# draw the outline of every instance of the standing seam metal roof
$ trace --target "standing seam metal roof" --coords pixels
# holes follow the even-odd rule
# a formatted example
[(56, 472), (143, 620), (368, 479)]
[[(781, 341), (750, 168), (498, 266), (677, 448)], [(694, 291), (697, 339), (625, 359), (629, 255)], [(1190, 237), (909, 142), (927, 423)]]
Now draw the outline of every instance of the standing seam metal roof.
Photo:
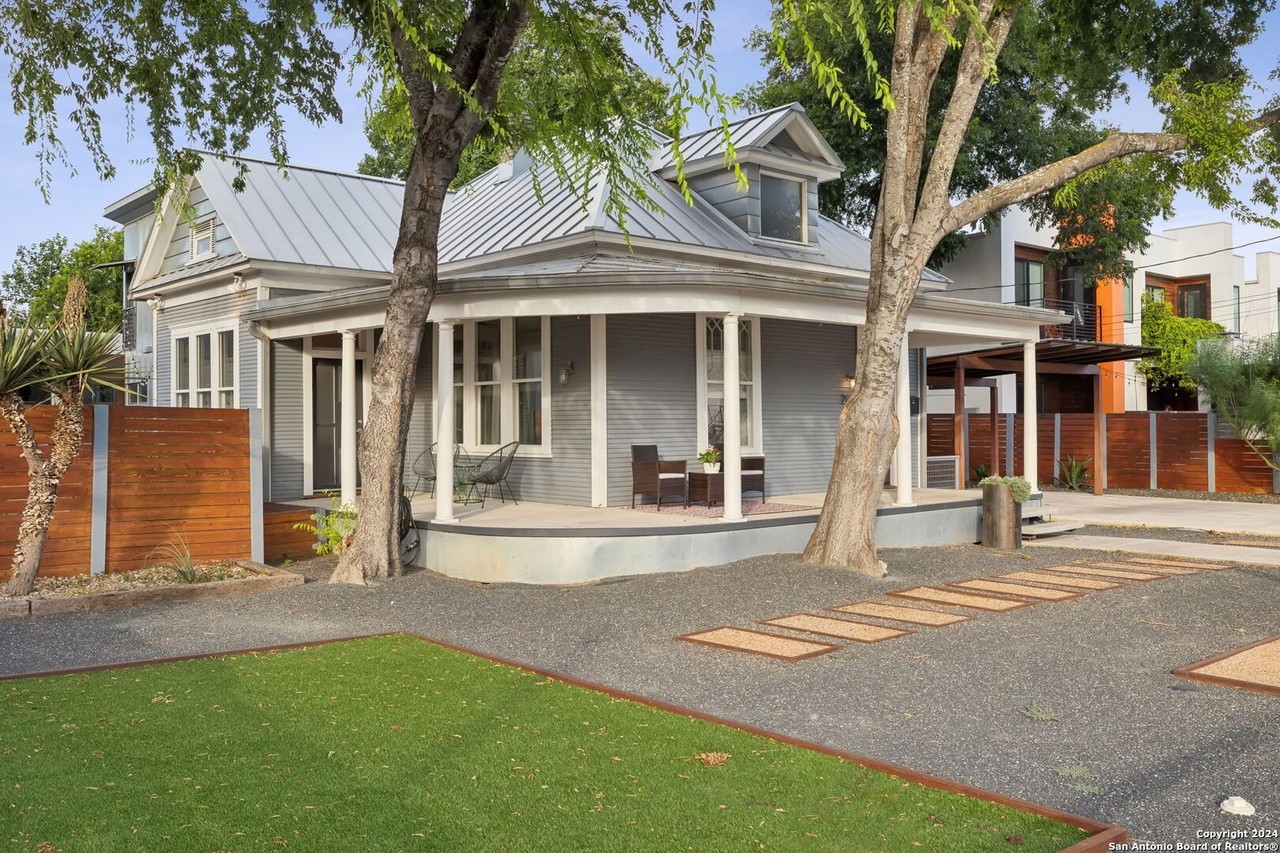
[[(246, 258), (254, 260), (389, 273), (403, 202), (402, 182), (303, 166), (281, 170), (273, 162), (239, 158), (248, 168), (245, 191), (235, 192), (236, 163), (207, 155), (197, 177)], [(605, 185), (604, 170), (578, 171), (571, 186), (564, 184), (551, 168), (535, 166), (522, 169), (504, 163), (447, 196), (439, 236), (441, 265), (520, 247), (526, 247), (593, 229), (618, 234), (623, 230), (605, 213), (604, 194), (616, 191)], [(638, 176), (651, 182), (650, 199), (657, 212), (638, 202), (627, 205), (627, 232), (632, 236), (780, 260), (837, 267), (842, 274), (867, 271), (870, 263), (869, 243), (864, 236), (826, 217), (820, 217), (820, 243), (812, 246), (753, 239), (696, 193), (690, 206), (675, 186), (650, 172)], [(799, 108), (790, 105), (735, 122), (734, 135), (741, 146), (770, 139), (782, 122), (791, 120)], [(713, 129), (686, 137), (686, 156), (724, 142), (720, 129)], [(664, 138), (654, 134), (659, 160)], [(541, 201), (534, 179), (541, 179)]]

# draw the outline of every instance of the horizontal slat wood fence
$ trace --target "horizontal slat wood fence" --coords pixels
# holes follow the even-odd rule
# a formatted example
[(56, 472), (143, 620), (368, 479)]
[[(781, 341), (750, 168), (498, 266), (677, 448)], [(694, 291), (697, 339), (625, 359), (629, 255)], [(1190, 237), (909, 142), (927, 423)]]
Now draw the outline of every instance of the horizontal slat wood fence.
[[(261, 525), (260, 489), (254, 490), (254, 478), (261, 476), (250, 431), (251, 411), (242, 409), (186, 409), (113, 405), (86, 407), (85, 439), (61, 486), (40, 574), (65, 575), (89, 573), (96, 548), (102, 550), (98, 566), (112, 572), (136, 569), (155, 561), (164, 545), (185, 543), (195, 561), (208, 562), (253, 557), (256, 524)], [(27, 488), (27, 469), (10, 433), (0, 438), (0, 577), (8, 577)], [(57, 409), (52, 406), (34, 406), (28, 413), (42, 443), (47, 440)], [(95, 432), (100, 445), (96, 449), (100, 480), (95, 486), (106, 509), (95, 543), (93, 515)]]
[[(1090, 478), (1102, 474), (1105, 488), (1157, 489), (1246, 493), (1272, 493), (1277, 491), (1274, 471), (1217, 417), (1206, 413), (1162, 412), (1130, 412), (1105, 415), (1105, 466), (1096, 465), (1093, 432), (1093, 414), (1041, 414), (1038, 418), (1038, 470), (1043, 483), (1057, 475), (1057, 462), (1071, 458), (1088, 461)], [(996, 420), (998, 466), (992, 468), (991, 415), (966, 413), (961, 429), (968, 435), (968, 478), (973, 478), (978, 464), (1008, 474), (1008, 459), (1014, 460), (1013, 473), (1022, 473), (1022, 415), (998, 414)], [(927, 450), (929, 456), (949, 456), (955, 453), (953, 414), (932, 414), (927, 417)]]

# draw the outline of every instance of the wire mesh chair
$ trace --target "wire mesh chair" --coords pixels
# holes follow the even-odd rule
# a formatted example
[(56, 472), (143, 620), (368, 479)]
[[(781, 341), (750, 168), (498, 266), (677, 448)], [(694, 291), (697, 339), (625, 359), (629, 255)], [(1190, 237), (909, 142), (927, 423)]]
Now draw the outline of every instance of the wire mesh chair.
[(466, 472), (463, 485), (470, 488), (468, 497), (473, 497), (479, 490), (480, 485), (484, 487), (479, 496), (483, 508), (490, 489), (496, 486), (504, 504), (508, 495), (518, 505), (513, 493), (508, 492), (506, 482), (519, 442), (511, 442), (494, 451)]
[(428, 449), (421, 452), (415, 459), (411, 467), (412, 472), (416, 479), (411, 494), (416, 495), (419, 491), (419, 486), (425, 483), (429, 483), (431, 488), (431, 495), (435, 496), (437, 475), (436, 456), (437, 444), (432, 444)]

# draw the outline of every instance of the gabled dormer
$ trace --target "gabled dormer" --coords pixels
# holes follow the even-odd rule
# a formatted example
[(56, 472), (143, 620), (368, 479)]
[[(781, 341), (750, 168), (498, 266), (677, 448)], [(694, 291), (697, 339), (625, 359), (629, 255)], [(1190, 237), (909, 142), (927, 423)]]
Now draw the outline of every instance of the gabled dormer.
[[(684, 137), (680, 144), (689, 187), (754, 239), (791, 244), (818, 244), (818, 185), (840, 176), (845, 166), (797, 102), (759, 114), (749, 116), (728, 126), (736, 159), (748, 181), (747, 189), (740, 188), (731, 166), (726, 161), (726, 138), (724, 128), (714, 128)], [(660, 177), (674, 182), (677, 172), (671, 146), (663, 150), (654, 166)]]

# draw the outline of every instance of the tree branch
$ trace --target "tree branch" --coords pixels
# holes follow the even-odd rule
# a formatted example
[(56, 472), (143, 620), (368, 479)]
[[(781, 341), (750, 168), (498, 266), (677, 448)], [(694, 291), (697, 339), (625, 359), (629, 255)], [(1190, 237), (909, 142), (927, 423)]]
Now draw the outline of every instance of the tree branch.
[[(981, 8), (983, 28), (990, 41), (990, 48), (975, 27), (970, 27), (959, 63), (949, 104), (935, 143), (925, 183), (920, 195), (918, 210), (937, 210), (934, 218), (939, 220), (946, 210), (954, 167), (965, 138), (978, 99), (984, 86), (988, 49), (995, 56), (999, 55), (1010, 32), (1015, 14), (1013, 8), (991, 13), (992, 4), (989, 0)], [(928, 231), (933, 231), (937, 221), (924, 224)]]
[[(952, 207), (934, 234), (935, 241), (996, 211), (1021, 202), (1046, 190), (1059, 186), (1093, 168), (1114, 160), (1140, 153), (1160, 153), (1169, 154), (1185, 149), (1188, 141), (1184, 134), (1161, 133), (1113, 132), (1102, 141), (1080, 152), (983, 191)], [(1261, 113), (1249, 123), (1250, 130), (1255, 133), (1280, 123), (1280, 107)]]

